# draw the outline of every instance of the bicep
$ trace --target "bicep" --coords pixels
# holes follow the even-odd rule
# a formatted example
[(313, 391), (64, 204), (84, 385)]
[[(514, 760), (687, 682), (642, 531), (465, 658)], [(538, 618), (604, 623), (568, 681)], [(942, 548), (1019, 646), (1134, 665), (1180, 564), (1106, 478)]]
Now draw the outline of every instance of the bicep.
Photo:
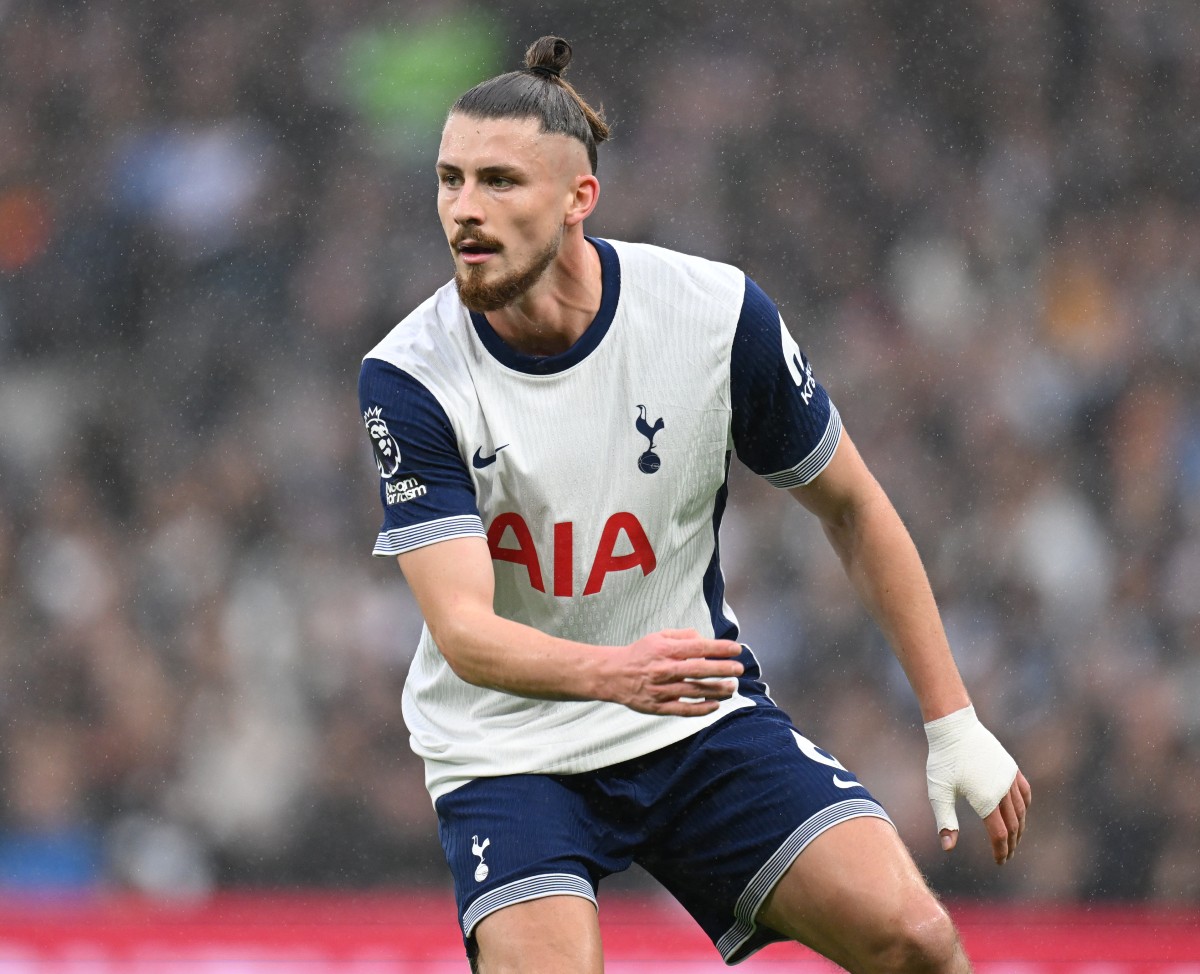
[(486, 540), (478, 537), (458, 537), (413, 549), (396, 556), (398, 563), (436, 642), (442, 643), (438, 636), (481, 615), (493, 615), (494, 579), (491, 555)]
[(807, 484), (790, 489), (789, 493), (804, 507), (819, 518), (828, 530), (846, 523), (856, 513), (873, 503), (888, 503), (882, 489), (868, 468), (848, 434), (843, 429), (833, 456), (819, 474)]

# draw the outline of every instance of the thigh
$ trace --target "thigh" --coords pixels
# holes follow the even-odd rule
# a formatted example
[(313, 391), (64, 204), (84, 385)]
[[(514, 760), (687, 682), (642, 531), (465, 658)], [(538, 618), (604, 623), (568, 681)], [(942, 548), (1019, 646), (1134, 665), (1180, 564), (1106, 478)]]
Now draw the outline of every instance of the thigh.
[(590, 901), (573, 896), (551, 896), (517, 903), (492, 913), (479, 922), (475, 931), (473, 970), (480, 974), (563, 974), (601, 974), (603, 966), (600, 932), (596, 908)]
[[(594, 920), (597, 884), (603, 876), (628, 866), (630, 860), (610, 851), (610, 830), (597, 820), (587, 801), (560, 779), (536, 774), (477, 779), (438, 799), (436, 804), (439, 820), (439, 835), (453, 877), (461, 927), (468, 954), (474, 953), (476, 932), (495, 914), (498, 922), (488, 926), (494, 930), (556, 908), (551, 900), (580, 900)], [(543, 902), (540, 906), (516, 911), (515, 906)], [(580, 903), (567, 904), (566, 908), (574, 912)]]
[(637, 860), (675, 896), (703, 928), (728, 963), (736, 963), (768, 943), (789, 936), (759, 924), (758, 916), (765, 900), (792, 863), (818, 837), (841, 822), (865, 816), (887, 820), (886, 813), (863, 786), (835, 758), (803, 737), (782, 711), (768, 704), (736, 713), (698, 735), (661, 785), (648, 841)]
[(766, 899), (758, 915), (758, 922), (816, 950), (850, 970), (874, 970), (881, 958), (891, 955), (909, 956), (916, 954), (949, 965), (930, 969), (953, 969), (960, 952), (951, 921), (924, 881), (892, 825), (878, 819), (860, 818), (840, 823), (815, 839), (794, 861)]

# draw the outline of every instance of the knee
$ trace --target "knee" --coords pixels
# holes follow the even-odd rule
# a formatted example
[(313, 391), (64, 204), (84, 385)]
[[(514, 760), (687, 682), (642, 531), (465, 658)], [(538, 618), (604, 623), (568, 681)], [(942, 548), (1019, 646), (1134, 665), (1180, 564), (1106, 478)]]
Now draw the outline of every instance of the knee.
[(884, 940), (879, 945), (869, 969), (873, 974), (969, 974), (970, 969), (952, 921), (943, 908), (934, 901), (922, 908), (908, 910), (895, 921)]

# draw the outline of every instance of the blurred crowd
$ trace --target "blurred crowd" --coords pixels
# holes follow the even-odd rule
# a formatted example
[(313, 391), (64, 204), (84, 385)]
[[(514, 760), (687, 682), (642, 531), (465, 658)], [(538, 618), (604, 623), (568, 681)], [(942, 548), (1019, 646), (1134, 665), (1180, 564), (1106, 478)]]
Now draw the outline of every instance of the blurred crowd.
[(400, 689), (421, 622), (394, 562), (369, 557), (381, 512), (354, 388), (361, 355), (451, 273), (435, 215), (432, 164), (444, 110), (472, 82), (518, 65), (526, 43), (552, 31), (574, 41), (573, 82), (615, 125), (599, 161), (603, 195), (590, 232), (659, 244), (739, 264), (772, 295), (921, 549), (978, 712), (1020, 760), (1036, 795), (1022, 854), (998, 871), (967, 808), (958, 852), (943, 856), (924, 794), (924, 739), (912, 695), (811, 517), (736, 464), (721, 548), (730, 599), (778, 697), (805, 731), (858, 773), (887, 806), (937, 888), (948, 896), (1200, 902), (1200, 60), (1200, 7), (1190, 0), (776, 0), (756, 5), (382, 0), (0, 0), (0, 889), (131, 889), (178, 898), (234, 887), (446, 884), (434, 817), (399, 712)]

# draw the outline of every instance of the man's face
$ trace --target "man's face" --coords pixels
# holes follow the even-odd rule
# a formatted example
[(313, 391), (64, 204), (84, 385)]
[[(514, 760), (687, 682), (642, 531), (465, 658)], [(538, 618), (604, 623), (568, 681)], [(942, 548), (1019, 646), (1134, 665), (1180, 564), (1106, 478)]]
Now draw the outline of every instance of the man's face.
[(537, 283), (558, 254), (564, 231), (564, 221), (574, 198), (577, 177), (590, 172), (584, 147), (569, 136), (542, 133), (537, 119), (480, 119), (452, 113), (444, 128), (437, 166), (439, 180), (438, 213), (453, 254), (460, 297), (474, 311), (494, 311), (512, 304)]

